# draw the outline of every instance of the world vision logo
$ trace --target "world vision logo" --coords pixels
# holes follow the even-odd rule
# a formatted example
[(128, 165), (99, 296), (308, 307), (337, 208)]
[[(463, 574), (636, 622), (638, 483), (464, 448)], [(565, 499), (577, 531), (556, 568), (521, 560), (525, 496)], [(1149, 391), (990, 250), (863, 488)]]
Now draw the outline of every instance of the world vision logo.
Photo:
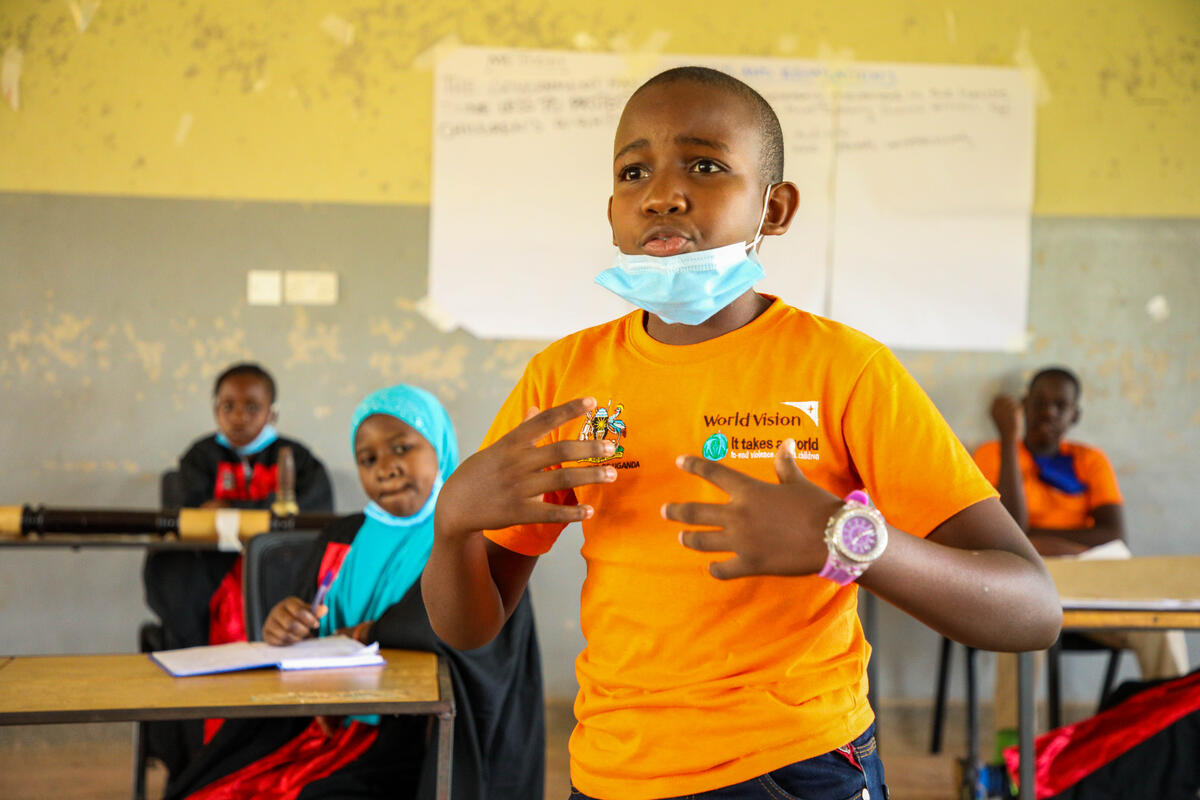
[(703, 414), (704, 426), (718, 429), (707, 436), (702, 445), (702, 454), (707, 460), (773, 458), (777, 448), (787, 437), (796, 440), (797, 460), (819, 460), (820, 440), (812, 432), (812, 426), (819, 427), (819, 401), (781, 401), (783, 405), (792, 407), (801, 413), (791, 413), (775, 411), (737, 411), (726, 413)]
[[(608, 404), (587, 413), (578, 436), (579, 441), (593, 440), (598, 441), (610, 440), (614, 442), (614, 453), (610, 456), (599, 456), (580, 460), (580, 463), (600, 463), (613, 461), (623, 456), (626, 448), (620, 443), (628, 434), (628, 424), (620, 418), (624, 410), (623, 404), (618, 404), (613, 409), (611, 399)], [(641, 467), (639, 461), (622, 460), (609, 465), (617, 469), (628, 469)]]
[(712, 461), (719, 461), (727, 455), (729, 451), (729, 439), (719, 431), (709, 436), (705, 441), (702, 447), (702, 454), (705, 459)]

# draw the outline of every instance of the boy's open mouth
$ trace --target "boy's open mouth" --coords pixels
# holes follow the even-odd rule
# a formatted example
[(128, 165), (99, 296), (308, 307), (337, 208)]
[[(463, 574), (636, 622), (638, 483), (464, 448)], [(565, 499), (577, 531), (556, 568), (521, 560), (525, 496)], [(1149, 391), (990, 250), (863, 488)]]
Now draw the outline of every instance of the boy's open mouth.
[(689, 249), (692, 241), (690, 237), (675, 229), (663, 228), (654, 228), (643, 239), (641, 246), (644, 251), (654, 256), (667, 256), (676, 254)]

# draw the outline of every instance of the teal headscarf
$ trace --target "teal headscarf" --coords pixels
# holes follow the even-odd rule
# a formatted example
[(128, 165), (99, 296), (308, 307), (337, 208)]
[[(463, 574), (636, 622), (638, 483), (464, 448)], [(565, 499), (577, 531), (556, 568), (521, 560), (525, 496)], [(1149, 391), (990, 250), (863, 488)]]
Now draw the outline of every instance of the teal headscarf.
[(439, 474), (428, 499), (419, 511), (408, 517), (394, 517), (373, 501), (364, 508), (366, 518), (358, 532), (326, 598), (328, 613), (321, 619), (319, 633), (327, 636), (339, 629), (379, 618), (390, 607), (401, 600), (419, 577), (431, 552), (433, 540), (433, 513), (440, 487), (458, 464), (458, 448), (454, 428), (447, 412), (431, 393), (413, 386), (398, 385), (376, 391), (364, 398), (353, 414), (350, 436), (352, 449), (358, 428), (366, 418), (378, 414), (392, 416), (410, 425), (433, 446), (438, 456)]

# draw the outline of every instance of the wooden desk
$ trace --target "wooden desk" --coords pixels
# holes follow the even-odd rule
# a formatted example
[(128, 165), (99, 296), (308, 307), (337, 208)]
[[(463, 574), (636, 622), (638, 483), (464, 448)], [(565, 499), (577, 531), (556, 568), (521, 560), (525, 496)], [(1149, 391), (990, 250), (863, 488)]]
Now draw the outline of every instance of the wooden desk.
[(268, 717), (362, 714), (412, 714), (438, 718), (437, 799), (449, 800), (455, 705), (447, 666), (431, 653), (384, 649), (385, 666), (320, 670), (286, 671), (267, 669), (182, 678), (171, 677), (145, 654), (0, 657), (0, 725), (82, 722), (142, 721), (170, 719)]
[[(1099, 560), (1048, 558), (1046, 562), (1063, 604), (1063, 629), (1200, 629), (1200, 555), (1139, 557), (1129, 559)], [(1034, 732), (1033, 662), (1031, 653), (1019, 653), (1018, 658), (1019, 732), (1020, 764), (1020, 799), (1027, 800), (1034, 798), (1033, 740)]]

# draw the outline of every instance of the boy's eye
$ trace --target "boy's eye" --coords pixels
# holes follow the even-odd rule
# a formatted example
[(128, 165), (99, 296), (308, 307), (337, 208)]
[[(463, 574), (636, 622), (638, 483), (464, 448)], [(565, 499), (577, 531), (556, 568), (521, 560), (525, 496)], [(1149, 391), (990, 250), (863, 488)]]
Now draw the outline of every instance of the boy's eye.
[(709, 159), (698, 159), (692, 166), (692, 171), (695, 172), (711, 174), (724, 171), (724, 168), (716, 162)]
[(374, 456), (365, 456), (359, 459), (358, 463), (360, 467), (367, 468), (373, 465), (375, 461)]
[(409, 451), (410, 447), (408, 444), (398, 443), (393, 446), (393, 452), (398, 455), (403, 455)]
[(246, 406), (247, 413), (253, 415), (258, 415), (260, 408), (259, 404), (251, 403)]
[(621, 169), (618, 174), (618, 180), (623, 181), (634, 181), (645, 177), (645, 171), (641, 166), (635, 165), (630, 165)]

